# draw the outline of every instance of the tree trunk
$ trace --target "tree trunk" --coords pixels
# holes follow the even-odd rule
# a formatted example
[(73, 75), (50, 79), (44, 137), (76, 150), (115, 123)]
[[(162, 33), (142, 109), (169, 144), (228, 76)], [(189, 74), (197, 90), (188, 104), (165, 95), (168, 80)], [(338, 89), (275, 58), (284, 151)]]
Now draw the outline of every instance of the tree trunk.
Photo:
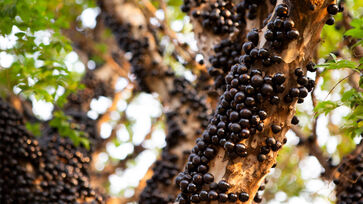
[[(261, 51), (263, 47), (267, 52), (259, 53), (260, 57), (251, 62), (246, 56), (242, 57), (239, 65), (233, 66), (231, 72), (226, 76), (227, 90), (221, 97), (215, 114), (207, 130), (203, 133), (202, 138), (194, 148), (184, 172), (178, 176), (177, 183), (182, 191), (177, 201), (181, 202), (202, 199), (204, 193), (209, 193), (206, 200), (225, 199), (226, 193), (235, 193), (241, 202), (250, 203), (254, 200), (257, 202), (261, 199), (257, 192), (269, 170), (276, 162), (278, 150), (286, 142), (285, 135), (291, 124), (291, 120), (295, 111), (295, 104), (299, 98), (297, 78), (295, 74), (295, 68), (302, 67), (303, 73), (306, 73), (306, 66), (320, 40), (320, 32), (328, 16), (326, 9), (330, 2), (324, 1), (277, 1), (276, 8), (284, 4), (288, 11), (287, 18), (284, 9), (278, 10), (279, 14), (274, 10), (268, 22), (273, 22), (278, 18), (284, 21), (289, 20), (294, 21), (293, 32), (285, 36), (281, 46), (277, 47), (265, 39), (264, 35), (268, 29), (267, 25), (258, 31), (259, 40), (255, 46)], [(283, 61), (268, 66), (262, 61), (279, 55)], [(208, 171), (214, 178), (214, 182), (218, 183), (219, 195), (214, 184), (207, 184), (212, 181), (204, 178), (201, 182), (197, 177), (205, 177)], [(269, 79), (261, 82), (261, 77), (271, 76), (274, 89), (273, 93), (269, 90), (273, 88), (267, 84)], [(305, 85), (307, 89), (312, 90), (311, 83)], [(281, 86), (282, 83), (285, 87), (278, 91), (276, 86)], [(241, 74), (246, 66), (248, 71), (245, 75)], [(246, 121), (241, 122), (241, 117), (251, 118)], [(270, 100), (272, 95), (277, 96), (275, 101)], [(264, 127), (262, 131), (255, 131), (261, 129), (262, 123)], [(207, 159), (201, 164), (202, 157)], [(239, 110), (245, 111), (238, 115)], [(267, 118), (264, 113), (259, 111), (267, 112)], [(247, 89), (248, 84), (253, 86)], [(297, 30), (300, 35), (295, 35)], [(234, 121), (240, 120), (239, 124)], [(238, 103), (243, 104), (237, 107)], [(249, 112), (252, 112), (252, 119)]]

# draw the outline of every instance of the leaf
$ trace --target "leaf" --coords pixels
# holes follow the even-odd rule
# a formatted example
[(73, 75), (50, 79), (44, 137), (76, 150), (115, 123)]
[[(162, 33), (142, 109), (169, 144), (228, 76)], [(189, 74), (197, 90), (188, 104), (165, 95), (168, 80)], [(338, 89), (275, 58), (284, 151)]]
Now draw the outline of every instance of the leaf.
[(26, 122), (26, 124), (25, 125), (27, 130), (31, 132), (35, 137), (36, 135), (36, 137), (41, 135), (40, 123), (34, 123)]
[(336, 56), (333, 54), (330, 55), (333, 57), (333, 61), (329, 62), (328, 62), (321, 64), (316, 65), (316, 67), (321, 67), (325, 69), (325, 70), (340, 69), (348, 68), (357, 71), (358, 73), (361, 68), (361, 66), (358, 66), (358, 63), (348, 60), (344, 60), (346, 59), (336, 61)]
[(344, 35), (359, 39), (359, 38), (363, 38), (363, 17), (362, 17), (358, 19), (354, 19), (351, 21), (351, 25), (353, 28), (347, 31), (346, 31)]
[(84, 137), (84, 132), (77, 130), (79, 129), (78, 124), (72, 123), (71, 124), (71, 119), (69, 116), (65, 115), (62, 111), (59, 110), (54, 112), (53, 117), (49, 124), (53, 127), (57, 129), (60, 136), (70, 138), (75, 146), (82, 144), (85, 148), (89, 149), (90, 145), (88, 138)]
[(315, 113), (316, 113), (316, 117), (321, 114), (324, 113), (326, 115), (336, 108), (340, 106), (337, 102), (327, 101), (322, 101), (324, 102), (319, 102), (314, 109)]

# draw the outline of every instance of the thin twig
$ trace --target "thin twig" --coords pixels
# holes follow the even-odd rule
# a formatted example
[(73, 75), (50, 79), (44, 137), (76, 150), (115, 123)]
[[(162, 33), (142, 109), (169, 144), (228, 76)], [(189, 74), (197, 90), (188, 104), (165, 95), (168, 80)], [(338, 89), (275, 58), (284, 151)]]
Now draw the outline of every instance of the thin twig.
[(353, 73), (350, 74), (337, 82), (332, 88), (329, 92), (327, 96), (325, 97), (324, 101), (326, 101), (328, 97), (337, 86), (338, 85), (343, 81), (349, 77), (353, 75)]

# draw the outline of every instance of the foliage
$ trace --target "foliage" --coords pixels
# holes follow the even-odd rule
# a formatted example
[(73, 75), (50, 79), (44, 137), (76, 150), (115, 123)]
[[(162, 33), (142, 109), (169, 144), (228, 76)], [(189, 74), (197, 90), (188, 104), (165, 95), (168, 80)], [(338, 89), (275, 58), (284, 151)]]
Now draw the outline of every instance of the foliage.
[[(360, 91), (355, 89), (351, 89), (343, 92), (340, 100), (334, 101), (326, 100), (328, 101), (322, 101), (318, 103), (314, 110), (317, 116), (321, 114), (327, 115), (337, 108), (344, 105), (350, 108), (351, 112), (344, 117), (345, 121), (343, 127), (343, 131), (348, 135), (353, 138), (353, 137), (361, 135), (363, 131), (363, 93)], [(332, 60), (318, 65), (316, 66), (319, 67), (324, 68), (324, 72), (328, 72), (329, 70), (346, 69), (350, 69), (356, 72), (361, 73), (363, 66), (363, 58), (360, 58), (358, 62), (353, 59), (342, 59), (338, 60), (336, 55), (330, 53)], [(354, 49), (354, 47), (358, 45), (361, 40), (363, 36), (363, 17), (359, 17), (361, 18), (353, 19), (351, 22), (352, 29), (345, 32), (344, 35), (354, 37), (352, 38), (357, 38), (358, 42), (353, 46), (349, 49)], [(337, 82), (339, 83), (353, 74), (351, 74)], [(362, 87), (362, 80), (360, 80), (360, 87)], [(332, 91), (330, 89), (329, 93)]]
[(84, 136), (84, 132), (78, 131), (74, 131), (74, 129), (79, 129), (78, 125), (75, 123), (70, 123), (71, 119), (70, 117), (65, 115), (64, 112), (60, 111), (55, 111), (54, 113), (54, 117), (50, 122), (49, 124), (53, 127), (57, 128), (58, 129), (58, 133), (62, 136), (66, 136), (70, 138), (74, 143), (77, 147), (80, 143), (83, 144), (88, 150), (89, 148), (89, 140), (86, 138), (82, 136)]
[[(33, 96), (36, 100), (42, 100), (52, 103), (61, 109), (67, 101), (66, 97), (80, 88), (79, 82), (81, 75), (78, 73), (70, 71), (65, 62), (65, 58), (72, 50), (71, 44), (63, 34), (61, 33), (62, 29), (66, 29), (70, 26), (70, 22), (75, 22), (76, 17), (80, 14), (83, 9), (89, 6), (94, 6), (94, 1), (78, 1), (72, 0), (68, 1), (26, 0), (2, 0), (0, 3), (0, 34), (4, 42), (5, 40), (11, 41), (0, 47), (1, 53), (8, 56), (8, 60), (13, 60), (8, 67), (0, 67), (0, 79), (1, 95), (12, 94), (13, 90), (20, 90), (15, 93), (26, 98)], [(81, 133), (71, 129), (59, 132), (64, 136), (69, 136), (77, 143), (80, 138), (76, 139)], [(64, 120), (58, 124), (65, 125), (69, 123), (59, 114), (55, 114), (52, 123), (58, 125), (57, 121)], [(31, 125), (27, 125), (30, 130), (34, 131)]]

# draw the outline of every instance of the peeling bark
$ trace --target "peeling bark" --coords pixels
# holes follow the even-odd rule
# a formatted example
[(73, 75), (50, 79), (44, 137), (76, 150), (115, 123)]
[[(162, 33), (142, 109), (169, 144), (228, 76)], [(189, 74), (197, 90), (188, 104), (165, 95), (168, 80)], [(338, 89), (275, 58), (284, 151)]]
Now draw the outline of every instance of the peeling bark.
[[(243, 203), (251, 203), (265, 177), (268, 173), (270, 168), (276, 163), (276, 159), (278, 152), (271, 151), (266, 155), (267, 159), (262, 162), (258, 161), (259, 148), (266, 144), (265, 139), (272, 136), (278, 142), (285, 143), (285, 134), (291, 126), (291, 120), (295, 112), (296, 99), (291, 103), (286, 103), (282, 101), (274, 107), (267, 101), (261, 102), (261, 108), (267, 111), (268, 116), (264, 123), (264, 130), (242, 142), (247, 148), (248, 156), (244, 158), (238, 157), (235, 159), (230, 159), (225, 153), (224, 148), (218, 148), (218, 154), (213, 160), (209, 162), (209, 173), (212, 173), (217, 183), (222, 179), (231, 185), (227, 193), (236, 193), (245, 192), (249, 194), (249, 200)], [(266, 25), (259, 33), (259, 40), (258, 48), (264, 48), (275, 54), (281, 56), (283, 63), (273, 65), (270, 67), (263, 67), (260, 62), (252, 64), (254, 69), (259, 68), (263, 73), (263, 75), (272, 75), (276, 73), (282, 73), (286, 76), (285, 89), (281, 96), (287, 95), (290, 88), (297, 87), (296, 76), (294, 76), (294, 70), (298, 67), (303, 67), (304, 72), (306, 72), (305, 66), (311, 58), (320, 40), (320, 32), (325, 23), (327, 16), (326, 8), (331, 1), (299, 1), (295, 0), (289, 1), (283, 1), (279, 0), (276, 5), (280, 4), (283, 2), (288, 5), (290, 18), (295, 22), (295, 28), (299, 31), (300, 35), (297, 40), (293, 40), (290, 42), (284, 42), (285, 47), (282, 51), (274, 50), (269, 42), (263, 37), (267, 29)], [(274, 134), (270, 127), (273, 125), (279, 125), (282, 129), (279, 133)], [(276, 20), (276, 14), (274, 10), (269, 21)], [(315, 9), (311, 10), (313, 4)]]

